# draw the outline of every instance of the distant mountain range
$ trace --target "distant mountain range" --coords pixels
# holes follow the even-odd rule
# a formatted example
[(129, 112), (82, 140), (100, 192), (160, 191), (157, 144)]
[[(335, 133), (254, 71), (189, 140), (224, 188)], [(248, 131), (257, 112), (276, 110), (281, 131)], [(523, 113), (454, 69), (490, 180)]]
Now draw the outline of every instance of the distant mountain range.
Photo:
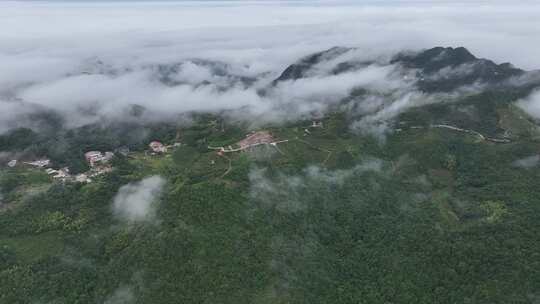
[[(223, 62), (205, 59), (193, 59), (167, 63), (120, 67), (112, 65), (95, 58), (84, 62), (78, 72), (69, 75), (105, 75), (112, 80), (124, 74), (140, 71), (153, 82), (168, 87), (187, 85), (193, 90), (207, 86), (219, 94), (232, 89), (249, 90), (266, 101), (271, 101), (275, 98), (279, 99), (272, 107), (280, 113), (297, 113), (299, 107), (312, 104), (311, 95), (302, 96), (299, 100), (286, 95), (297, 90), (294, 83), (315, 80), (325, 95), (326, 77), (347, 76), (351, 83), (349, 87), (341, 88), (337, 95), (314, 96), (324, 108), (321, 112), (291, 115), (292, 120), (324, 115), (330, 112), (343, 112), (349, 124), (369, 115), (369, 125), (413, 126), (435, 124), (447, 124), (479, 131), (491, 136), (517, 134), (523, 131), (509, 130), (509, 126), (501, 125), (502, 119), (517, 100), (527, 97), (535, 88), (540, 87), (540, 71), (524, 71), (508, 63), (498, 64), (490, 60), (476, 57), (464, 47), (439, 47), (418, 51), (405, 51), (389, 56), (371, 57), (362, 55), (360, 48), (333, 47), (304, 57), (286, 67), (281, 73), (270, 72), (248, 77), (239, 67)], [(17, 127), (25, 124), (18, 122), (29, 120), (32, 126), (40, 126), (39, 129), (56, 129), (62, 124), (60, 116), (54, 114), (57, 109), (49, 109), (45, 106), (36, 107), (30, 104), (38, 114), (28, 114), (31, 119), (19, 120), (12, 124)], [(355, 83), (356, 74), (369, 69), (383, 69), (394, 82), (400, 83), (401, 87), (387, 89), (383, 78), (378, 88), (374, 88)], [(132, 104), (123, 115), (131, 116), (129, 121), (143, 119), (151, 105), (152, 104)], [(402, 107), (394, 101), (407, 98), (409, 93), (414, 93), (417, 99), (426, 99), (418, 102), (413, 101)], [(94, 109), (90, 104), (79, 109), (81, 115), (92, 115)], [(53, 117), (58, 117), (56, 122), (47, 121)], [(13, 102), (26, 103), (25, 99)], [(213, 113), (220, 113), (221, 109), (216, 109)]]
[[(490, 60), (476, 57), (463, 47), (435, 47), (419, 52), (403, 52), (394, 56), (388, 63), (400, 65), (405, 68), (415, 70), (419, 88), (423, 91), (428, 92), (451, 91), (461, 86), (478, 82), (491, 85), (506, 85), (505, 81), (513, 77), (519, 77), (528, 74), (535, 75), (538, 79), (538, 72), (527, 72), (513, 66), (509, 63), (497, 64)], [(310, 55), (287, 67), (273, 83), (276, 84), (283, 81), (301, 79), (309, 76), (315, 66), (324, 62), (328, 62), (355, 49), (352, 48), (335, 47), (324, 51)], [(372, 61), (360, 61), (350, 60), (337, 62), (329, 72), (335, 75), (360, 69), (376, 62)], [(540, 85), (540, 78), (535, 84)]]

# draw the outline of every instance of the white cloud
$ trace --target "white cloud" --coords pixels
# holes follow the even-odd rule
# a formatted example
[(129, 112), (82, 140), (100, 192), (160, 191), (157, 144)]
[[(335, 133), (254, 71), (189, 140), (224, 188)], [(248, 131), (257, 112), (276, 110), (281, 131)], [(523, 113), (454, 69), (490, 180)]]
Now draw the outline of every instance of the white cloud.
[(202, 67), (188, 61), (188, 62), (182, 64), (179, 72), (173, 75), (173, 79), (180, 82), (184, 82), (192, 84), (198, 84), (205, 81), (214, 82), (217, 80), (210, 69), (206, 67)]
[[(175, 2), (41, 1), (17, 2), (5, 1), (0, 3), (0, 28), (11, 30), (0, 31), (0, 64), (3, 72), (0, 76), (0, 133), (21, 123), (15, 117), (32, 111), (35, 106), (51, 108), (64, 114), (70, 125), (74, 126), (106, 118), (124, 118), (128, 105), (137, 104), (145, 106), (157, 117), (190, 111), (216, 111), (242, 108), (251, 117), (258, 121), (293, 118), (298, 115), (322, 111), (360, 84), (372, 89), (390, 91), (397, 89), (408, 91), (407, 84), (395, 75), (395, 66), (371, 65), (359, 71), (335, 75), (328, 75), (330, 65), (349, 59), (380, 59), (405, 48), (418, 49), (439, 45), (468, 47), (474, 54), (500, 62), (509, 61), (520, 67), (531, 69), (540, 67), (539, 17), (540, 3), (529, 1), (510, 3), (503, 1), (470, 1), (464, 2), (442, 1), (373, 1), (360, 3), (356, 1), (181, 1)], [(287, 66), (301, 57), (334, 46), (355, 46), (355, 50), (316, 66), (319, 76), (282, 83), (267, 96), (260, 96), (257, 91), (263, 88)], [(168, 76), (181, 85), (171, 86), (159, 82), (155, 66), (179, 64), (179, 68)], [(195, 58), (220, 61), (226, 64), (228, 73), (234, 77), (213, 74), (209, 67), (189, 61)], [(256, 77), (260, 80), (248, 87), (240, 81), (240, 77)], [(18, 109), (14, 100), (32, 106)]]
[(250, 196), (254, 203), (259, 207), (277, 210), (286, 213), (293, 213), (300, 212), (306, 209), (306, 198), (314, 185), (316, 187), (341, 186), (348, 179), (358, 174), (363, 174), (367, 172), (382, 172), (383, 168), (383, 164), (382, 160), (373, 158), (374, 159), (367, 159), (361, 163), (349, 169), (328, 170), (317, 166), (307, 166), (300, 175), (287, 175), (281, 172), (272, 174), (265, 168), (252, 168), (248, 175), (250, 183)]
[(114, 292), (104, 303), (105, 304), (127, 304), (134, 303), (136, 299), (130, 287), (126, 286), (122, 286), (117, 289)]
[(391, 79), (390, 75), (395, 67), (389, 65), (385, 66), (371, 65), (358, 71), (345, 73), (334, 75), (320, 76), (288, 81), (278, 85), (276, 94), (279, 95), (279, 99), (284, 100), (306, 99), (328, 101), (328, 99), (336, 101), (347, 96), (353, 88), (360, 86), (376, 91), (390, 91), (405, 86), (399, 79)]
[(526, 98), (518, 102), (517, 105), (521, 108), (528, 114), (534, 118), (536, 119), (540, 119), (540, 90), (537, 90), (532, 93)]
[(540, 162), (540, 155), (533, 155), (523, 158), (519, 159), (513, 162), (512, 165), (523, 168), (531, 168), (537, 166)]
[(128, 184), (121, 187), (115, 197), (113, 203), (113, 211), (116, 216), (125, 220), (134, 221), (144, 221), (153, 220), (155, 216), (157, 200), (161, 194), (165, 181), (161, 176), (152, 176), (137, 182)]

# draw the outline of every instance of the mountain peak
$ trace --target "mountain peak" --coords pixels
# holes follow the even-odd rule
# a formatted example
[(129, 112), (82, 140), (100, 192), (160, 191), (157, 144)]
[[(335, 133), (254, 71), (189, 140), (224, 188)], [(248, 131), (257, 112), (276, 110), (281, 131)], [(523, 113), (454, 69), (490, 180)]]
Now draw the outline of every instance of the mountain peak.
[(479, 82), (487, 84), (496, 84), (513, 76), (519, 76), (525, 72), (507, 63), (497, 64), (490, 60), (486, 59), (478, 58), (471, 53), (464, 47), (435, 47), (416, 53), (401, 53), (395, 56), (391, 62), (399, 64), (406, 68), (414, 69), (418, 70), (419, 80), (418, 85), (421, 90), (429, 92), (440, 91), (450, 91), (458, 87)]
[(274, 84), (281, 81), (304, 78), (309, 70), (315, 65), (321, 62), (335, 58), (352, 49), (344, 47), (338, 47), (336, 46), (329, 49), (313, 54), (307, 56), (303, 58), (299, 61), (287, 67), (283, 72), (274, 82)]
[(450, 47), (440, 47), (440, 46), (425, 50), (419, 53), (400, 53), (392, 60), (392, 64), (398, 62), (409, 68), (421, 68), (426, 72), (432, 72), (447, 67), (453, 67), (478, 60), (479, 59), (463, 47), (458, 47), (454, 48)]

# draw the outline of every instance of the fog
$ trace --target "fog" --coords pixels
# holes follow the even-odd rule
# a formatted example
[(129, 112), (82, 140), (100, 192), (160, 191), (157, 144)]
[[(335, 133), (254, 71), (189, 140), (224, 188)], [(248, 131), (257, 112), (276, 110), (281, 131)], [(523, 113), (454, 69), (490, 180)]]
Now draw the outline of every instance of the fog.
[(523, 158), (517, 160), (512, 163), (513, 166), (524, 168), (532, 168), (537, 166), (540, 162), (540, 155), (533, 155), (531, 156), (530, 156)]
[(537, 91), (532, 92), (528, 97), (518, 102), (517, 105), (534, 118), (536, 119), (540, 119), (540, 90), (535, 90)]
[(135, 301), (135, 297), (130, 287), (126, 286), (122, 286), (117, 289), (114, 292), (104, 303), (105, 304), (125, 304), (134, 303)]
[(149, 221), (155, 219), (156, 205), (166, 180), (159, 176), (150, 176), (138, 182), (128, 184), (121, 187), (114, 198), (113, 205), (113, 211), (115, 215), (124, 220), (131, 221)]
[[(520, 68), (533, 69), (540, 67), (540, 42), (538, 38), (540, 3), (533, 1), (522, 1), (517, 4), (504, 1), (475, 1), (461, 2), (439, 1), (373, 1), (358, 3), (354, 1), (200, 1), (179, 2), (110, 1), (7, 1), (0, 4), (0, 75), (0, 133), (17, 126), (32, 126), (29, 114), (39, 110), (51, 109), (63, 115), (69, 127), (73, 127), (105, 119), (113, 120), (126, 119), (130, 105), (138, 104), (148, 109), (143, 119), (162, 119), (177, 113), (205, 111), (242, 110), (241, 118), (257, 121), (275, 121), (323, 112), (332, 104), (349, 94), (354, 87), (362, 86), (394, 96), (392, 105), (364, 103), (363, 109), (385, 110), (355, 124), (353, 128), (378, 133), (381, 122), (406, 108), (430, 101), (412, 91), (411, 83), (404, 81), (396, 66), (385, 64), (370, 65), (358, 71), (337, 75), (325, 74), (327, 67), (320, 65), (313, 76), (300, 80), (283, 82), (265, 95), (259, 94), (289, 65), (306, 55), (336, 46), (356, 47), (340, 59), (373, 60), (384, 63), (390, 55), (405, 49), (417, 50), (437, 46), (465, 46), (477, 56), (491, 59), (497, 62), (511, 62)], [(201, 59), (210, 60), (212, 65), (201, 63)], [(447, 73), (465, 72), (460, 70)]]
[(342, 169), (330, 170), (317, 166), (307, 166), (300, 175), (288, 175), (282, 172), (271, 172), (266, 168), (252, 168), (248, 174), (250, 185), (250, 197), (255, 206), (264, 209), (275, 209), (281, 212), (288, 213), (295, 213), (303, 211), (307, 208), (306, 203), (309, 199), (310, 195), (315, 195), (316, 189), (325, 189), (328, 187), (343, 186), (344, 182), (354, 176), (359, 176), (365, 173), (383, 173), (383, 161), (376, 158), (370, 158), (349, 169)]

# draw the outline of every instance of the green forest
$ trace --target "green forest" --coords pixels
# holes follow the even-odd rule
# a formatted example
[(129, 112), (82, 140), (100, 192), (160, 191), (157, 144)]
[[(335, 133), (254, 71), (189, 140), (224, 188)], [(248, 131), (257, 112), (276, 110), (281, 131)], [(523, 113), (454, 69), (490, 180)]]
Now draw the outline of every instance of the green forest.
[[(482, 140), (473, 134), (428, 127), (445, 113), (458, 113), (459, 103), (415, 109), (400, 116), (400, 128), (381, 138), (355, 134), (347, 128), (352, 118), (341, 112), (330, 113), (322, 119), (323, 127), (305, 131), (311, 120), (263, 127), (277, 139), (287, 140), (276, 147), (265, 145), (221, 156), (207, 146), (228, 146), (240, 141), (249, 131), (248, 126), (223, 122), (219, 116), (201, 115), (189, 126), (166, 124), (138, 127), (145, 137), (125, 136), (138, 130), (131, 125), (105, 129), (97, 126), (44, 134), (21, 128), (0, 136), (0, 150), (25, 150), (29, 155), (50, 156), (52, 160), (81, 172), (87, 169), (83, 154), (88, 149), (113, 150), (127, 145), (132, 151), (126, 156), (116, 153), (112, 171), (95, 179), (91, 184), (53, 182), (42, 170), (23, 167), (1, 169), (0, 186), (3, 204), (0, 210), (0, 303), (365, 303), (539, 303), (540, 291), (540, 169), (534, 157), (540, 151), (536, 125), (513, 106), (491, 100), (493, 120), (476, 120), (451, 114), (446, 122), (497, 137), (503, 129), (511, 132), (510, 142), (499, 143)], [(153, 216), (132, 221), (116, 215), (112, 204), (122, 187), (159, 175), (165, 182), (151, 205)], [(157, 139), (169, 144), (178, 141), (182, 144), (163, 155), (147, 155), (147, 142)], [(62, 150), (54, 150), (58, 142), (62, 142)], [(481, 111), (486, 103), (476, 102)]]

